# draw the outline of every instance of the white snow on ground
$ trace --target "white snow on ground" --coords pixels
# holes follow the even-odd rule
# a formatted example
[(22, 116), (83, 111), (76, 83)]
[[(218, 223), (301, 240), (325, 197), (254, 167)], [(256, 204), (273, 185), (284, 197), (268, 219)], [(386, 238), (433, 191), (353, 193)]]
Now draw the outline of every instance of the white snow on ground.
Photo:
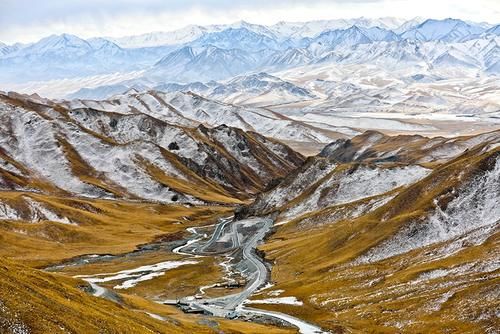
[(254, 294), (262, 293), (264, 291), (273, 287), (275, 285), (269, 282), (268, 281), (265, 285), (257, 290), (256, 291)]
[(40, 203), (28, 197), (24, 196), (23, 197), (28, 204), (30, 208), (32, 221), (42, 220), (46, 220), (60, 223), (70, 225), (77, 225), (69, 220), (67, 217), (61, 217), (44, 206)]
[(456, 292), (452, 290), (443, 294), (438, 298), (432, 301), (430, 307), (428, 308), (430, 312), (431, 311), (439, 311), (444, 303), (448, 301), (455, 293)]
[(306, 200), (293, 207), (285, 213), (284, 218), (292, 218), (297, 216), (326, 206), (344, 204), (384, 193), (393, 189), (416, 182), (430, 173), (430, 170), (419, 166), (404, 166), (406, 167), (384, 168), (377, 168), (361, 167), (350, 173), (334, 173), (328, 180), (324, 180)]
[(97, 297), (101, 297), (105, 295), (107, 291), (108, 290), (102, 287), (101, 287), (95, 283), (88, 281), (88, 282), (92, 288), (93, 289), (93, 293), (92, 294)]
[(412, 283), (417, 284), (426, 281), (440, 278), (457, 274), (469, 272), (474, 265), (474, 263), (468, 263), (453, 268), (449, 268), (437, 269), (425, 272), (421, 274), (415, 279), (414, 279)]
[[(314, 216), (301, 218), (300, 225), (304, 227), (311, 226), (318, 226), (326, 224), (332, 224), (345, 219), (353, 219), (367, 213), (375, 210), (390, 201), (396, 195), (392, 194), (373, 198), (362, 202), (350, 202), (354, 205), (349, 204), (345, 205), (342, 204), (330, 206), (331, 210), (327, 214), (322, 213), (320, 219)], [(276, 226), (283, 225), (291, 221), (291, 217), (275, 225)], [(299, 213), (299, 216), (303, 213)]]
[(478, 272), (485, 273), (494, 272), (500, 268), (500, 260), (489, 260), (486, 262), (481, 261), (462, 264), (452, 268), (444, 268), (432, 270), (420, 274), (417, 278), (412, 281), (413, 284), (419, 284), (426, 281), (447, 277), (464, 274), (468, 274)]
[(269, 291), (267, 294), (267, 295), (275, 297), (280, 295), (284, 292), (286, 291), (279, 289), (277, 290)]
[[(434, 113), (416, 114), (400, 113), (378, 112), (358, 112), (354, 113), (350, 112), (348, 113), (341, 113), (340, 115), (345, 117), (354, 118), (365, 118), (378, 119), (413, 120), (424, 120), (447, 121), (474, 122), (482, 119), (479, 117), (464, 117), (463, 115), (459, 115), (446, 113), (440, 113), (438, 112)], [(500, 122), (500, 120), (496, 120), (492, 117), (491, 122)]]
[[(186, 180), (185, 174), (166, 159), (160, 148), (151, 142), (150, 138), (133, 137), (138, 130), (130, 132), (130, 142), (126, 142), (122, 145), (116, 145), (84, 131), (73, 123), (47, 119), (39, 115), (35, 112), (2, 104), (0, 110), (0, 123), (9, 125), (0, 129), (0, 145), (8, 155), (15, 156), (17, 161), (31, 170), (34, 175), (49, 181), (58, 187), (72, 193), (88, 197), (113, 197), (109, 192), (84, 182), (75, 175), (64, 145), (61, 145), (61, 140), (65, 140), (78, 153), (79, 157), (97, 172), (114, 184), (126, 189), (129, 193), (145, 199), (166, 202), (174, 201), (174, 196), (178, 196), (178, 202), (202, 203), (191, 196), (181, 195), (157, 181), (145, 169), (141, 162), (145, 162), (158, 168), (168, 175), (180, 179)], [(203, 159), (196, 161), (201, 164), (204, 160), (204, 155), (196, 152), (197, 144), (186, 135), (184, 140), (189, 144), (190, 150), (178, 150), (184, 152), (188, 152), (194, 157)], [(99, 121), (93, 122), (77, 111), (74, 115), (80, 115), (80, 121), (89, 124), (103, 124)], [(170, 144), (167, 130), (163, 129), (164, 138), (166, 147)], [(58, 217), (47, 214), (47, 219), (54, 220)], [(179, 145), (184, 145), (183, 141), (179, 140)], [(61, 222), (68, 223), (64, 220), (57, 219)], [(171, 127), (176, 129), (179, 135), (179, 128)], [(127, 133), (125, 128), (122, 132)]]
[(483, 243), (490, 237), (498, 227), (499, 220), (496, 224), (492, 224), (480, 227), (465, 234), (455, 238), (450, 242), (437, 249), (436, 254), (442, 257), (450, 256), (455, 253), (463, 249), (464, 245), (479, 245)]
[(151, 280), (156, 277), (162, 276), (165, 272), (153, 272), (136, 278), (124, 281), (122, 284), (113, 287), (116, 289), (127, 289), (131, 288), (135, 286), (139, 283), (144, 281)]
[[(65, 224), (72, 225), (77, 225), (66, 217), (62, 217), (57, 214), (46, 207), (41, 203), (27, 196), (22, 196), (28, 206), (30, 211), (30, 215), (29, 222), (36, 222), (44, 220)], [(0, 220), (4, 219), (7, 220), (24, 220), (21, 214), (15, 209), (5, 203), (0, 203)]]
[(187, 260), (185, 261), (167, 261), (151, 265), (142, 266), (137, 268), (111, 273), (104, 273), (92, 275), (79, 275), (74, 278), (80, 278), (90, 283), (102, 283), (116, 281), (124, 281), (113, 288), (118, 289), (127, 289), (135, 286), (139, 283), (145, 281), (164, 275), (166, 271), (185, 265), (195, 264), (199, 261)]
[(275, 298), (271, 298), (255, 300), (248, 300), (243, 303), (245, 304), (283, 304), (301, 306), (303, 305), (303, 302), (298, 300), (296, 297), (279, 297)]
[[(109, 144), (74, 128), (70, 125), (64, 125), (67, 126), (66, 132), (68, 140), (84, 160), (92, 167), (96, 170), (103, 173), (108, 179), (128, 190), (129, 192), (142, 198), (165, 202), (169, 202), (171, 198), (176, 192), (170, 190), (153, 179), (138, 163), (138, 158), (140, 157), (163, 171), (168, 175), (181, 179), (185, 179), (185, 175), (175, 167), (167, 160), (163, 156), (159, 149), (154, 144), (147, 142), (134, 142), (130, 144), (117, 146)], [(199, 201), (189, 196), (184, 196), (194, 203), (199, 203)]]
[[(457, 73), (443, 71), (433, 66), (413, 66), (407, 63), (404, 67), (398, 68), (403, 62), (397, 62), (392, 66), (386, 67), (384, 60), (389, 54), (399, 54), (401, 43), (388, 53), (383, 49), (387, 47), (392, 48), (390, 43), (381, 43), (368, 50), (364, 50), (368, 45), (359, 45), (356, 49), (358, 53), (355, 59), (349, 57), (354, 55), (347, 51), (346, 62), (353, 61), (357, 64), (340, 64), (335, 61), (294, 68), (275, 74), (283, 79), (302, 86), (321, 98), (307, 104), (285, 105), (274, 109), (287, 114), (316, 114), (322, 117), (332, 116), (330, 120), (334, 125), (343, 126), (343, 121), (350, 122), (349, 117), (359, 117), (364, 119), (356, 128), (384, 128), (388, 130), (397, 127), (414, 127), (420, 120), (439, 121), (475, 122), (479, 120), (498, 123), (499, 97), (494, 93), (498, 86), (498, 79), (494, 76), (476, 76), (476, 73), (468, 72)], [(443, 44), (425, 43), (424, 45), (440, 48)], [(335, 55), (342, 58), (343, 50)], [(412, 119), (417, 120), (414, 124), (408, 123)], [(424, 80), (414, 79), (420, 75)]]
[(30, 327), (29, 327), (21, 321), (21, 317), (16, 311), (12, 310), (5, 305), (3, 301), (0, 300), (0, 312), (2, 324), (3, 328), (7, 328), (9, 330), (8, 334), (31, 334), (32, 332)]
[(8, 205), (4, 203), (0, 203), (0, 219), (3, 220), (16, 220), (20, 219), (19, 215), (18, 215), (17, 211)]
[(164, 317), (154, 313), (148, 312), (144, 312), (152, 318), (158, 320), (163, 321), (167, 321), (168, 319)]
[(368, 149), (372, 147), (372, 145), (380, 140), (384, 137), (384, 135), (380, 133), (373, 133), (365, 140), (364, 145), (360, 148), (358, 150), (353, 158), (353, 160), (355, 160), (359, 157)]
[[(393, 237), (372, 249), (366, 254), (360, 257), (356, 262), (365, 263), (378, 261), (435, 243), (445, 241), (472, 232), (477, 229), (486, 229), (487, 235), (492, 232), (500, 220), (500, 206), (498, 202), (500, 195), (500, 158), (498, 157), (494, 168), (461, 188), (458, 196), (449, 203), (444, 211), (436, 203), (436, 210), (425, 222), (411, 223), (402, 229)], [(481, 241), (485, 240), (485, 234), (481, 233)]]
[(362, 117), (358, 116), (353, 118), (353, 115), (347, 116), (341, 116), (332, 113), (328, 114), (319, 114), (309, 113), (302, 116), (292, 116), (293, 119), (305, 122), (317, 122), (339, 127), (350, 127), (366, 129), (385, 130), (414, 131), (434, 130), (435, 128), (428, 126), (407, 123), (397, 120), (377, 118)]
[(196, 123), (183, 117), (182, 114), (178, 113), (175, 108), (167, 104), (166, 103), (159, 94), (152, 95), (152, 94), (147, 93), (134, 96), (142, 106), (140, 110), (144, 113), (152, 116), (159, 119), (170, 123), (179, 125), (192, 126), (196, 125)]
[(281, 221), (280, 221), (274, 224), (273, 226), (280, 226), (285, 225), (291, 221), (292, 220), (286, 219)]
[[(155, 118), (175, 124), (193, 127), (201, 123), (213, 126), (224, 124), (246, 130), (256, 131), (263, 135), (283, 140), (306, 141), (325, 143), (331, 142), (332, 138), (324, 134), (322, 130), (283, 118), (263, 108), (242, 107), (226, 104), (186, 93), (167, 93), (157, 92), (153, 95), (149, 93), (119, 95), (105, 102), (81, 101), (72, 101), (67, 104), (72, 107), (96, 107), (96, 109), (125, 114), (131, 114), (137, 111)], [(329, 126), (328, 129), (335, 131), (335, 126)]]
[(273, 317), (281, 319), (299, 328), (299, 332), (302, 334), (317, 334), (328, 333), (323, 331), (318, 327), (310, 324), (297, 318), (288, 315), (283, 313), (275, 312), (271, 311), (259, 310), (250, 308), (241, 307), (237, 310), (242, 312), (261, 315), (269, 315)]
[(85, 195), (89, 195), (95, 192), (95, 188), (84, 183), (74, 176), (62, 150), (56, 138), (56, 129), (54, 125), (34, 112), (2, 105), (0, 109), (0, 122), (3, 124), (10, 124), (12, 128), (12, 134), (7, 131), (0, 130), (0, 146), (11, 156), (31, 170), (37, 173), (41, 176), (47, 179), (60, 188), (68, 191)]
[(9, 172), (20, 175), (23, 175), (23, 173), (11, 163), (1, 158), (0, 159), (0, 169), (3, 169)]
[[(267, 173), (265, 170), (257, 160), (250, 152), (248, 147), (239, 136), (235, 135), (233, 129), (229, 128), (217, 128), (213, 135), (216, 140), (221, 143), (226, 150), (233, 156), (238, 160), (242, 162), (256, 172), (260, 177), (267, 175)], [(244, 147), (243, 151), (241, 148)], [(243, 145), (238, 145), (241, 143)]]
[[(173, 152), (179, 156), (191, 159), (200, 165), (204, 163), (207, 157), (207, 153), (200, 150), (199, 144), (183, 129), (169, 124), (159, 122), (145, 115), (136, 115), (125, 118), (121, 118), (113, 127), (109, 126), (113, 118), (112, 114), (105, 113), (91, 114), (79, 111), (74, 111), (70, 113), (73, 119), (77, 120), (79, 124), (96, 132), (111, 138), (122, 144), (127, 144), (138, 140), (154, 142), (167, 150), (169, 145), (174, 142), (178, 144), (179, 148)], [(107, 124), (106, 129), (102, 124)]]
[(279, 207), (299, 195), (309, 186), (313, 184), (335, 169), (337, 165), (328, 162), (324, 160), (317, 160), (312, 163), (312, 165), (298, 173), (298, 175), (293, 179), (289, 185), (285, 184), (280, 185), (272, 190), (263, 197), (263, 201), (259, 200), (259, 205), (261, 202), (268, 207)]
[(487, 144), (483, 150), (484, 151), (494, 149), (498, 143), (499, 138), (498, 131), (485, 133), (475, 136), (473, 136), (465, 140), (460, 140), (456, 138), (447, 139), (439, 138), (435, 138), (422, 147), (422, 149), (430, 149), (430, 151), (418, 160), (422, 163), (439, 160), (448, 160), (463, 153), (463, 152), (480, 144)]
[(47, 96), (53, 98), (62, 98), (69, 94), (77, 91), (83, 87), (90, 88), (122, 82), (123, 81), (140, 77), (144, 71), (133, 71), (135, 72), (123, 73), (115, 73), (84, 77), (79, 77), (71, 79), (58, 79), (47, 81), (35, 81), (9, 85), (9, 90), (15, 91), (21, 93), (31, 94), (36, 93), (42, 96)]
[(398, 167), (389, 169), (381, 168), (372, 169), (368, 168), (359, 168), (353, 173), (342, 177), (337, 191), (335, 195), (335, 203), (339, 204), (350, 202), (367, 197), (383, 193), (395, 188), (413, 183), (421, 179), (430, 173), (431, 170), (418, 166), (407, 166), (400, 168)]

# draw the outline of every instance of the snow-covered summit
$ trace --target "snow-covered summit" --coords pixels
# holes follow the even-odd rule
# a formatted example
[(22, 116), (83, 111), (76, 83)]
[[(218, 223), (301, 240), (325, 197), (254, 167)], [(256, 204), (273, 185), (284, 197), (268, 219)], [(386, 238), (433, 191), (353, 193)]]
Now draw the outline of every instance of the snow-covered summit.
[(433, 41), (438, 40), (448, 42), (457, 41), (469, 35), (478, 34), (484, 31), (485, 29), (477, 25), (472, 25), (457, 19), (448, 18), (443, 20), (428, 19), (414, 28), (412, 28), (401, 34), (401, 37), (407, 39), (412, 39), (422, 41)]

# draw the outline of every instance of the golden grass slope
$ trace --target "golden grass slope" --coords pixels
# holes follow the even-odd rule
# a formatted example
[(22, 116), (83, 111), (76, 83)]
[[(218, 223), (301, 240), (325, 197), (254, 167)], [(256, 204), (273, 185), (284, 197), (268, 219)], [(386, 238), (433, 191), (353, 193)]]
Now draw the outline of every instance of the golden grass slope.
[[(173, 308), (149, 302), (140, 298), (131, 296), (124, 296), (124, 306), (99, 298), (93, 297), (75, 287), (83, 283), (60, 275), (50, 274), (19, 265), (7, 260), (0, 258), (0, 332), (8, 334), (29, 333), (35, 334), (58, 333), (139, 333), (170, 333), (174, 334), (195, 333), (270, 333), (274, 334), (285, 333), (293, 333), (294, 331), (253, 324), (220, 320), (214, 320), (203, 317), (188, 317)], [(151, 317), (148, 313), (163, 317), (163, 321)]]
[[(113, 254), (133, 251), (137, 245), (151, 242), (159, 237), (173, 235), (177, 238), (183, 238), (187, 227), (205, 225), (215, 221), (218, 216), (226, 216), (231, 214), (231, 208), (214, 206), (188, 207), (181, 205), (163, 205), (156, 203), (61, 197), (34, 193), (18, 192), (0, 192), (1, 202), (16, 210), (20, 216), (16, 219), (0, 220), (0, 256), (21, 261), (34, 266), (43, 266), (82, 254)], [(30, 201), (35, 201), (47, 209), (62, 217), (69, 219), (73, 224), (65, 224), (47, 220), (34, 214)]]
[[(273, 265), (272, 272), (273, 289), (285, 291), (279, 296), (293, 296), (304, 302), (304, 306), (262, 305), (258, 307), (283, 311), (309, 320), (339, 333), (496, 333), (500, 325), (498, 318), (500, 287), (498, 260), (500, 252), (500, 230), (498, 225), (484, 235), (484, 241), (474, 241), (476, 233), (486, 233), (478, 230), (383, 259), (370, 262), (360, 261), (362, 256), (393, 237), (407, 225), (423, 223), (436, 208), (437, 203), (444, 208), (457, 194), (456, 190), (492, 168), (500, 155), (500, 148), (485, 150), (486, 146), (480, 145), (473, 149), (437, 168), (427, 177), (401, 191), (395, 198), (376, 210), (355, 219), (344, 219), (334, 222), (323, 222), (324, 211), (313, 213), (277, 228), (277, 232), (261, 248)], [(330, 211), (345, 210), (345, 207), (330, 207)], [(264, 291), (257, 299), (268, 297)], [(315, 226), (314, 221), (322, 222)]]
[[(217, 282), (223, 274), (217, 263), (208, 258), (198, 264), (183, 267), (167, 272), (164, 276), (136, 288), (125, 291), (129, 295), (120, 295), (121, 305), (95, 297), (75, 287), (88, 287), (88, 283), (70, 278), (75, 275), (112, 271), (181, 258), (163, 249), (156, 252), (115, 261), (81, 267), (68, 267), (64, 274), (51, 274), (27, 267), (18, 263), (42, 268), (83, 254), (120, 254), (134, 251), (138, 245), (163, 240), (173, 241), (188, 237), (187, 227), (197, 227), (214, 223), (218, 217), (231, 215), (231, 207), (188, 207), (181, 205), (163, 205), (154, 203), (62, 197), (22, 192), (0, 192), (1, 201), (18, 210), (20, 220), (0, 220), (0, 333), (7, 333), (48, 333), (262, 333), (292, 333), (296, 331), (248, 323), (200, 316), (187, 316), (176, 308), (155, 303), (147, 299), (167, 298), (195, 294), (199, 286), (212, 282)], [(30, 201), (35, 201), (61, 216), (67, 217), (74, 225), (34, 218)], [(147, 312), (164, 317), (163, 321), (152, 319)]]

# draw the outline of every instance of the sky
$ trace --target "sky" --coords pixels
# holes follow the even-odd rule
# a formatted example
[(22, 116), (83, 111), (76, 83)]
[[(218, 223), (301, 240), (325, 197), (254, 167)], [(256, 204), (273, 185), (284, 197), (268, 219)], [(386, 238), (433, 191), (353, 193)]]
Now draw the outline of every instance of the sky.
[(118, 37), (141, 34), (156, 31), (168, 31), (178, 29), (191, 24), (205, 25), (212, 24), (227, 24), (242, 20), (259, 24), (273, 24), (279, 21), (306, 21), (324, 19), (367, 17), (373, 18), (390, 16), (410, 19), (418, 16), (428, 18), (446, 18), (451, 17), (480, 22), (500, 23), (500, 0), (318, 0), (148, 0), (0, 0), (0, 42), (11, 44), (17, 42), (27, 43), (36, 41), (51, 34), (71, 33), (84, 38), (100, 36)]

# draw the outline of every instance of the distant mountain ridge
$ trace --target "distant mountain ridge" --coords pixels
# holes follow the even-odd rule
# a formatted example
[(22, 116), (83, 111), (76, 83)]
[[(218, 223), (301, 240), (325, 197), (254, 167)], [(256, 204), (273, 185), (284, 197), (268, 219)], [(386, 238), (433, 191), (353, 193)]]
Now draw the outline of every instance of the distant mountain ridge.
[[(135, 85), (151, 87), (172, 82), (183, 84), (198, 81), (225, 80), (239, 75), (263, 72), (272, 73), (305, 65), (322, 64), (373, 64), (387, 70), (416, 67), (429, 72), (442, 72), (446, 68), (446, 75), (497, 76), (500, 58), (496, 50), (500, 42), (498, 25), (472, 22), (449, 18), (441, 20), (416, 18), (408, 21), (392, 18), (372, 19), (360, 18), (347, 20), (314, 21), (303, 23), (289, 23), (283, 22), (270, 26), (257, 25), (242, 21), (230, 25), (202, 26), (192, 26), (170, 33), (155, 33), (118, 39), (94, 38), (86, 40), (69, 34), (53, 35), (28, 45), (0, 45), (0, 82), (6, 86), (34, 81), (46, 81), (141, 71), (140, 79), (128, 84), (117, 82), (112, 83), (128, 87)], [(120, 92), (116, 89), (109, 92)]]

